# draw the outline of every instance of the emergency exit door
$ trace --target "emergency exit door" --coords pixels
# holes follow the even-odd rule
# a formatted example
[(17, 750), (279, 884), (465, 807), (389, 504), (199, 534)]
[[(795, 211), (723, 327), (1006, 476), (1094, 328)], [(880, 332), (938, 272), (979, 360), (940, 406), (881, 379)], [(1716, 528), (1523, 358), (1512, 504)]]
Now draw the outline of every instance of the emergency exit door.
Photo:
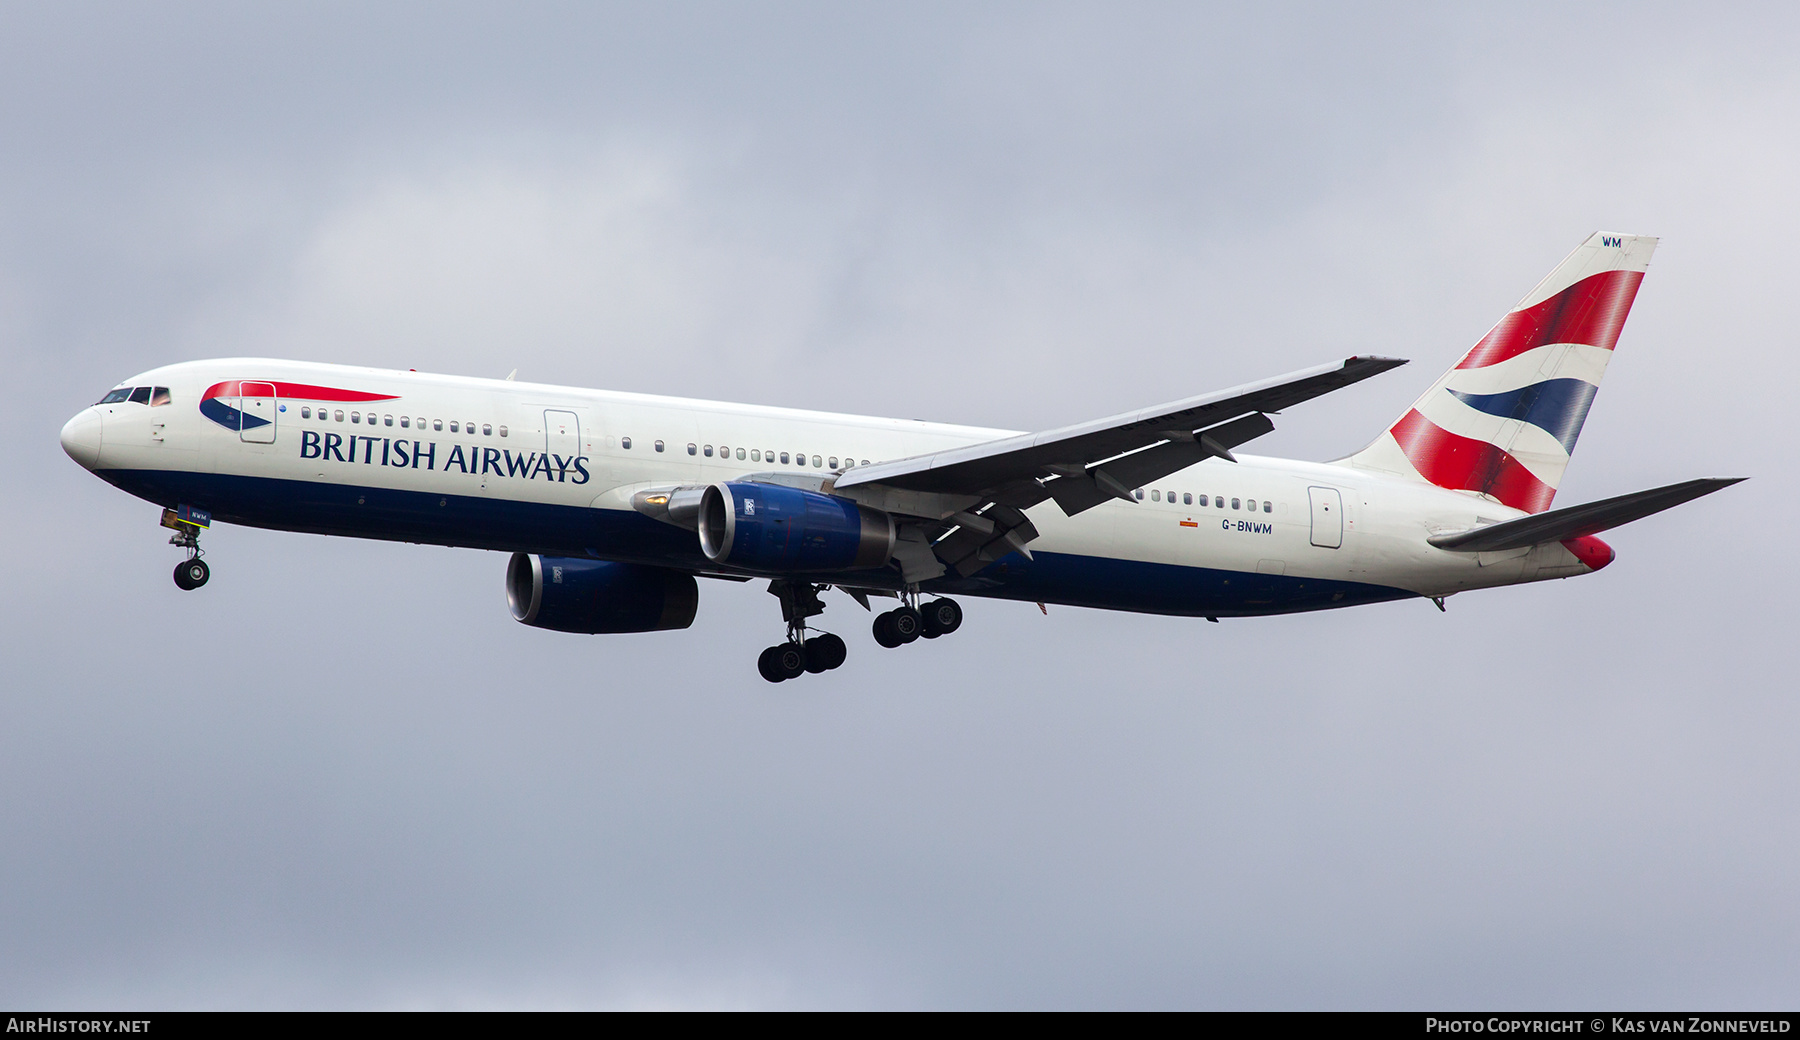
[(1312, 546), (1336, 549), (1341, 547), (1343, 535), (1343, 510), (1340, 492), (1334, 488), (1314, 486), (1308, 489), (1311, 508), (1311, 542)]

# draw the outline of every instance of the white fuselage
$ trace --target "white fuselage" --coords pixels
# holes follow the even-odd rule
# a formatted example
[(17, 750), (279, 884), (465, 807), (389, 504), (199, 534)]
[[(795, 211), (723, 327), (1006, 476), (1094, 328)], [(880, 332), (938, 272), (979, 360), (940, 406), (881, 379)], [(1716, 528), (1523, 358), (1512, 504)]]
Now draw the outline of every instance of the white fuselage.
[[(631, 497), (643, 489), (736, 480), (751, 474), (792, 473), (827, 478), (847, 468), (1011, 436), (1012, 431), (410, 372), (263, 359), (230, 359), (177, 364), (146, 372), (120, 385), (168, 387), (170, 403), (156, 406), (129, 401), (95, 406), (71, 422), (64, 442), (84, 465), (124, 489), (168, 507), (193, 504), (223, 520), (274, 528), (625, 560), (724, 575), (701, 556), (691, 534), (636, 514)], [(1160, 480), (1134, 504), (1113, 500), (1069, 518), (1051, 501), (1028, 510), (1039, 534), (1029, 557), (1011, 556), (971, 579), (949, 579), (946, 587), (970, 594), (1183, 614), (1255, 614), (1319, 608), (1408, 595), (1441, 596), (1469, 589), (1585, 573), (1589, 569), (1559, 544), (1492, 554), (1453, 553), (1429, 546), (1426, 537), (1524, 515), (1488, 499), (1336, 463), (1311, 463), (1239, 454), (1237, 464), (1215, 458)], [(267, 428), (234, 428), (199, 407), (210, 389), (215, 414), (243, 397), (245, 413), (267, 414)], [(263, 385), (309, 388), (259, 399)]]

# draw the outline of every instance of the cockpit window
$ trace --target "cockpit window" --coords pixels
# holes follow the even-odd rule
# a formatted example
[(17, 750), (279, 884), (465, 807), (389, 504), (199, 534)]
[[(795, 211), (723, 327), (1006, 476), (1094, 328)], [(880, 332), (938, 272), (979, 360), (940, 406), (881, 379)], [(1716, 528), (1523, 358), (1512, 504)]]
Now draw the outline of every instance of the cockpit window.
[(111, 391), (102, 398), (97, 404), (110, 404), (124, 402), (128, 400), (132, 392), (132, 388), (119, 388)]
[(152, 387), (145, 386), (132, 389), (129, 400), (136, 403), (149, 404)]
[(165, 387), (154, 387), (149, 404), (153, 407), (168, 405), (172, 403), (172, 397), (169, 388)]

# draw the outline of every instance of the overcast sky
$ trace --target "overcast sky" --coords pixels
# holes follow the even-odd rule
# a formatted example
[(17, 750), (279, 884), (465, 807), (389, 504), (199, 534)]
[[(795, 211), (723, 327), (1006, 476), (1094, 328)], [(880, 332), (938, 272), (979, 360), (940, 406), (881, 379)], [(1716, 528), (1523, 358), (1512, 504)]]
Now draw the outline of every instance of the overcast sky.
[[(0, 348), (8, 365), (0, 697), (0, 1005), (19, 1007), (671, 1007), (1786, 1008), (1800, 999), (1800, 777), (1795, 628), (1794, 244), (1800, 232), (1800, 17), (1790, 5), (1071, 6), (1067, 5), (6, 5), (0, 6)], [(684, 632), (586, 638), (525, 629), (506, 615), (500, 555), (218, 527), (206, 536), (212, 584), (182, 594), (156, 513), (63, 457), (59, 426), (120, 379), (180, 359), (263, 354), (1041, 430), (1369, 351), (1415, 364), (1283, 415), (1258, 451), (1324, 460), (1362, 447), (1572, 247), (1596, 229), (1663, 236), (1557, 504), (1707, 475), (1751, 475), (1751, 482), (1608, 535), (1619, 561), (1599, 576), (1423, 601), (1225, 624), (972, 600), (955, 637), (882, 651), (858, 607), (834, 593), (823, 621), (851, 644), (843, 670), (770, 687), (753, 658), (782, 632), (777, 603), (756, 585), (703, 582), (697, 623)]]

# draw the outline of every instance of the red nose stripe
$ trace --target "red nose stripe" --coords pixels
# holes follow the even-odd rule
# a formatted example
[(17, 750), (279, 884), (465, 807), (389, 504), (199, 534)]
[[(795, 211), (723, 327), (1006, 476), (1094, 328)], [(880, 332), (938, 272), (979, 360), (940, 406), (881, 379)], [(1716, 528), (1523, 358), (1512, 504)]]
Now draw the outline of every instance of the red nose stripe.
[[(376, 394), (315, 385), (283, 382), (273, 382), (277, 397), (319, 401), (354, 402), (366, 402), (398, 399), (398, 395)], [(246, 380), (231, 380), (215, 384), (203, 394), (203, 400), (221, 397), (240, 397), (240, 384)], [(269, 381), (247, 380), (260, 387), (271, 385)]]

